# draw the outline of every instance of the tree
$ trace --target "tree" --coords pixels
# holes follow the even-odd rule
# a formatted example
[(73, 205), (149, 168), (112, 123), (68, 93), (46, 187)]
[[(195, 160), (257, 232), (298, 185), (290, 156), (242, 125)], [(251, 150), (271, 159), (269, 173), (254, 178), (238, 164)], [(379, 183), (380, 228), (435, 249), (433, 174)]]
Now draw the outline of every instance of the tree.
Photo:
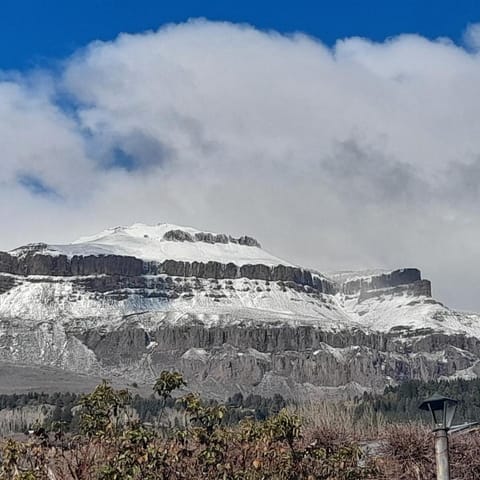
[[(92, 393), (83, 397), (80, 401), (80, 428), (82, 432), (89, 436), (98, 436), (102, 437), (108, 435), (115, 434), (122, 422), (121, 416), (127, 417), (126, 406), (130, 404), (131, 400), (130, 393), (126, 390), (114, 390), (108, 382), (104, 380)], [(126, 418), (122, 421), (125, 422)]]

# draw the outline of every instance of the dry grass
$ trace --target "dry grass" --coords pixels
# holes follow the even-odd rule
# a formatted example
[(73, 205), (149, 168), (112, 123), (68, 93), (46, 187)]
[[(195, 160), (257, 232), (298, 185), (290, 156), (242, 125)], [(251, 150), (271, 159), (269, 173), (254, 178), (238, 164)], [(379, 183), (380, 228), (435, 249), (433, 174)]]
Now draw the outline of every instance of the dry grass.
[[(383, 417), (367, 409), (359, 419), (355, 414), (355, 407), (354, 403), (325, 401), (290, 408), (301, 417), (305, 426), (305, 437), (310, 439), (315, 438), (318, 443), (327, 447), (342, 444), (355, 443), (363, 445), (375, 461), (378, 471), (374, 478), (378, 480), (390, 479), (401, 480), (435, 480), (434, 445), (434, 438), (429, 428), (418, 424), (390, 424)], [(452, 480), (480, 480), (480, 430), (464, 434), (453, 434), (450, 439), (450, 457)]]
[(354, 402), (317, 401), (305, 403), (301, 405), (289, 407), (291, 411), (300, 416), (304, 425), (310, 429), (327, 430), (333, 429), (340, 435), (344, 437), (359, 441), (378, 438), (385, 429), (387, 422), (383, 416), (374, 412), (372, 408), (363, 413), (361, 417), (356, 417), (356, 408)]

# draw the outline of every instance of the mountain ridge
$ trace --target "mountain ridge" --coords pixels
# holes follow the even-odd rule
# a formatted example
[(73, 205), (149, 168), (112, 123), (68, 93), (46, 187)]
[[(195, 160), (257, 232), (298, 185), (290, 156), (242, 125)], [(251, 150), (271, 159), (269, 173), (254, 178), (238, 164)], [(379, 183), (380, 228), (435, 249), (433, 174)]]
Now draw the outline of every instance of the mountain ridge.
[(198, 390), (217, 396), (241, 392), (281, 393), (287, 396), (331, 394), (336, 389), (341, 393), (373, 389), (411, 378), (425, 379), (475, 375), (480, 368), (480, 323), (478, 315), (454, 312), (432, 298), (430, 282), (415, 268), (361, 272), (338, 272), (326, 276), (313, 270), (293, 265), (266, 252), (252, 236), (235, 237), (168, 224), (152, 225), (135, 224), (130, 227), (117, 227), (66, 245), (34, 244), (0, 254), (0, 361), (52, 366), (75, 372), (129, 379), (136, 382), (149, 381), (164, 367), (180, 369)]

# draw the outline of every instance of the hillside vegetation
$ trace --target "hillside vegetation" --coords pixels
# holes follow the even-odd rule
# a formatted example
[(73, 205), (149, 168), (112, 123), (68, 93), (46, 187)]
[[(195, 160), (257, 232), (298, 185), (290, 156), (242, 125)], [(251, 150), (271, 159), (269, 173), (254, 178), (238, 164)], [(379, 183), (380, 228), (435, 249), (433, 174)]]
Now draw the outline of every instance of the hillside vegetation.
[[(191, 393), (173, 399), (172, 394), (186, 385), (181, 375), (174, 372), (163, 372), (153, 387), (157, 398), (143, 399), (144, 412), (156, 413), (155, 422), (143, 422), (138, 413), (139, 405), (127, 390), (116, 390), (104, 381), (91, 393), (81, 397), (56, 395), (43, 397), (39, 394), (0, 397), (0, 406), (10, 407), (54, 400), (52, 415), (41, 425), (36, 425), (35, 434), (23, 441), (5, 439), (2, 444), (0, 479), (27, 480), (158, 480), (182, 479), (265, 480), (322, 479), (327, 480), (394, 479), (403, 480), (434, 479), (433, 450), (432, 436), (428, 428), (417, 423), (392, 424), (388, 418), (405, 419), (417, 398), (435, 387), (445, 387), (452, 395), (473, 398), (480, 382), (454, 382), (450, 384), (423, 384), (411, 382), (400, 387), (389, 389), (382, 395), (365, 397), (349, 404), (321, 404), (299, 407), (292, 405), (285, 407), (281, 398), (262, 400), (250, 398), (248, 402), (257, 402), (259, 409), (245, 407), (248, 400), (238, 395), (225, 405), (202, 401), (198, 395)], [(480, 434), (475, 432), (452, 438), (452, 462), (453, 478), (464, 480), (480, 479)], [(395, 415), (391, 414), (394, 403), (405, 405)]]

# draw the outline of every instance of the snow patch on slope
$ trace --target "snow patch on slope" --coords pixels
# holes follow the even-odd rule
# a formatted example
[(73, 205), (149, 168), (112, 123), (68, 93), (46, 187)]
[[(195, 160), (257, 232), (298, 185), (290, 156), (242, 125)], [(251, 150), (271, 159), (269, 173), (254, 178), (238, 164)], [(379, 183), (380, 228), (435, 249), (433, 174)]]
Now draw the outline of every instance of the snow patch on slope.
[(451, 310), (430, 297), (413, 295), (408, 293), (398, 294), (386, 292), (361, 301), (359, 297), (350, 297), (339, 294), (336, 297), (339, 304), (350, 318), (359, 325), (368, 330), (387, 332), (393, 330), (409, 332), (421, 331), (429, 329), (436, 332), (442, 332), (450, 334), (461, 333), (480, 338), (480, 314), (465, 314)]
[(209, 243), (201, 241), (178, 241), (166, 240), (164, 237), (167, 232), (179, 230), (192, 235), (212, 232), (202, 232), (193, 228), (169, 224), (147, 225), (138, 223), (128, 227), (116, 227), (92, 236), (83, 237), (70, 244), (62, 245), (49, 245), (47, 252), (51, 254), (63, 254), (69, 257), (76, 255), (113, 255), (132, 256), (147, 261), (158, 261), (173, 260), (189, 262), (203, 262), (214, 261), (225, 264), (233, 263), (239, 266), (247, 264), (261, 264), (269, 266), (283, 265), (292, 267), (292, 264), (280, 258), (274, 256), (257, 246), (245, 245), (233, 242), (223, 243)]
[(315, 297), (303, 291), (285, 289), (277, 284), (258, 280), (241, 279), (212, 281), (207, 279), (196, 279), (199, 289), (192, 289), (191, 293), (172, 299), (145, 296), (143, 291), (132, 289), (125, 289), (121, 292), (129, 294), (123, 299), (111, 297), (107, 291), (102, 294), (80, 290), (66, 277), (35, 277), (34, 282), (17, 277), (19, 284), (0, 296), (0, 317), (12, 317), (42, 320), (58, 319), (64, 322), (70, 322), (74, 319), (95, 318), (114, 328), (115, 320), (125, 316), (145, 312), (160, 313), (155, 317), (163, 322), (168, 312), (169, 323), (181, 324), (183, 318), (187, 320), (194, 317), (207, 326), (234, 323), (241, 320), (243, 314), (248, 319), (256, 319), (271, 323), (279, 322), (293, 326), (304, 325), (315, 325), (328, 330), (349, 326), (349, 320), (331, 297), (326, 295)]
[[(81, 290), (67, 277), (38, 277), (30, 281), (18, 277), (18, 284), (0, 297), (0, 317), (33, 319), (37, 322), (56, 320), (73, 328), (76, 322), (81, 330), (83, 322), (91, 320), (98, 326), (112, 331), (132, 315), (145, 321), (147, 330), (163, 325), (177, 325), (200, 323), (207, 327), (258, 324), (298, 326), (314, 326), (326, 331), (338, 331), (348, 329), (383, 332), (397, 331), (400, 336), (423, 335), (427, 330), (452, 334), (460, 333), (480, 338), (480, 316), (452, 311), (429, 297), (416, 295), (381, 292), (376, 296), (363, 300), (358, 296), (311, 294), (306, 291), (285, 288), (277, 283), (245, 279), (221, 280), (195, 279), (196, 287), (174, 299), (145, 296), (145, 291), (133, 289), (124, 289), (125, 297), (120, 299), (106, 292), (102, 294)], [(191, 280), (185, 279), (186, 285)]]

